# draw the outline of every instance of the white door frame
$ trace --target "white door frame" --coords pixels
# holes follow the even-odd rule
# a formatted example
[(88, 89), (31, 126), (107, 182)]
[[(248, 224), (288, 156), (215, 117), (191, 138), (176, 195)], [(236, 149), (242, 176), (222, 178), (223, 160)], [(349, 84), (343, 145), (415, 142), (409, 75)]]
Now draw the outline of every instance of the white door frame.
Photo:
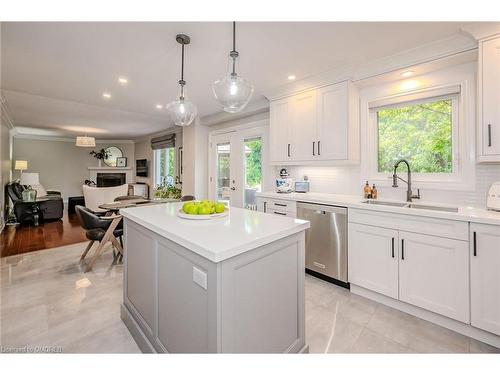
[[(261, 120), (246, 124), (219, 129), (209, 132), (209, 146), (208, 150), (209, 166), (208, 189), (208, 195), (209, 199), (216, 200), (216, 163), (214, 146), (216, 138), (227, 133), (228, 139), (238, 139), (242, 140), (246, 138), (257, 137), (261, 137), (262, 141), (262, 184), (263, 190), (267, 190), (272, 178), (270, 177), (271, 171), (269, 161), (269, 120)], [(231, 171), (231, 179), (235, 179), (238, 185), (236, 192), (243, 197), (244, 179), (243, 169), (235, 172)], [(231, 204), (236, 203), (241, 203), (237, 198), (235, 203), (231, 198)], [(243, 148), (235, 144), (232, 149)], [(234, 161), (239, 162), (242, 167), (243, 165), (238, 157)], [(230, 160), (233, 161), (233, 155)]]

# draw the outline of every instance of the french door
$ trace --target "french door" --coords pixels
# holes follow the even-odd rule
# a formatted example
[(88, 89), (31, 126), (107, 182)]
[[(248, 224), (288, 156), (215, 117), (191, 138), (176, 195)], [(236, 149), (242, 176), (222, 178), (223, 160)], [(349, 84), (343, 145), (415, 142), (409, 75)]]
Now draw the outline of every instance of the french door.
[(263, 157), (265, 128), (256, 128), (232, 131), (211, 136), (210, 151), (210, 167), (209, 190), (210, 199), (221, 201), (231, 206), (256, 210), (256, 193), (262, 192), (263, 176)]

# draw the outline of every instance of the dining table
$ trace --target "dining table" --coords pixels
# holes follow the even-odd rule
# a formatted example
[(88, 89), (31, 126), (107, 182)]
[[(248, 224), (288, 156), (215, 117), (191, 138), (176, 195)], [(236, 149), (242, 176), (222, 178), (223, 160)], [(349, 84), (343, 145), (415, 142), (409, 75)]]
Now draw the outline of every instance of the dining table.
[(104, 220), (110, 220), (111, 222), (102, 239), (99, 248), (96, 250), (88, 264), (85, 273), (91, 270), (93, 265), (102, 252), (106, 243), (111, 242), (114, 247), (122, 258), (123, 256), (123, 246), (114, 235), (114, 232), (122, 220), (122, 216), (119, 213), (120, 210), (125, 208), (141, 206), (145, 206), (161, 204), (172, 202), (178, 202), (178, 199), (158, 199), (150, 200), (141, 198), (126, 199), (103, 204), (97, 206), (101, 209), (106, 211), (104, 216), (99, 217)]

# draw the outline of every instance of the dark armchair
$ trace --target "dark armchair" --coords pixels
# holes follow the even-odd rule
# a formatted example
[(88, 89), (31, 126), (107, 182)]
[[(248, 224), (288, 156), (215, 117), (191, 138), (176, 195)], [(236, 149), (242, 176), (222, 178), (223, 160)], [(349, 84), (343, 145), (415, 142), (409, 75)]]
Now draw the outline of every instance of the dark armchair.
[[(12, 201), (14, 212), (16, 219), (19, 223), (32, 222), (33, 220), (33, 203), (22, 202), (22, 193), (26, 188), (18, 182), (11, 182), (6, 187), (7, 194)], [(36, 198), (41, 198), (45, 199), (37, 204), (40, 212), (44, 220), (57, 220), (62, 218), (64, 205), (61, 193), (57, 191), (49, 190), (46, 196)]]

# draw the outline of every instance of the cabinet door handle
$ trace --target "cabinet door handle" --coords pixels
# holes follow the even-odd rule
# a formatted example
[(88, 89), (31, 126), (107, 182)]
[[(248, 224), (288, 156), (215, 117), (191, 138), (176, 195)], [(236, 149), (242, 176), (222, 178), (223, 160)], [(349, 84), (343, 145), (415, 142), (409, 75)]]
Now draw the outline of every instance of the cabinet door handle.
[(263, 206), (263, 212), (266, 213), (267, 211), (267, 203), (268, 202), (264, 201)]
[(401, 259), (404, 260), (404, 239), (402, 239), (401, 242)]
[(284, 213), (275, 211), (273, 211), (273, 213), (279, 215), (285, 216), (288, 214)]
[(287, 207), (287, 204), (275, 203), (274, 204), (275, 206), (286, 207)]
[(318, 145), (317, 147), (318, 151), (318, 155), (321, 155), (320, 148), (320, 141), (317, 141)]
[(491, 124), (488, 124), (488, 147), (491, 147), (492, 146), (491, 133)]
[(396, 238), (392, 237), (392, 258), (396, 257), (395, 256), (395, 239)]
[(315, 156), (315, 143), (317, 143), (313, 141), (313, 150), (312, 155)]
[(287, 146), (287, 152), (289, 158), (291, 156), (290, 145), (289, 143)]
[(476, 232), (473, 232), (473, 256), (477, 256), (477, 241), (476, 236), (477, 238)]

